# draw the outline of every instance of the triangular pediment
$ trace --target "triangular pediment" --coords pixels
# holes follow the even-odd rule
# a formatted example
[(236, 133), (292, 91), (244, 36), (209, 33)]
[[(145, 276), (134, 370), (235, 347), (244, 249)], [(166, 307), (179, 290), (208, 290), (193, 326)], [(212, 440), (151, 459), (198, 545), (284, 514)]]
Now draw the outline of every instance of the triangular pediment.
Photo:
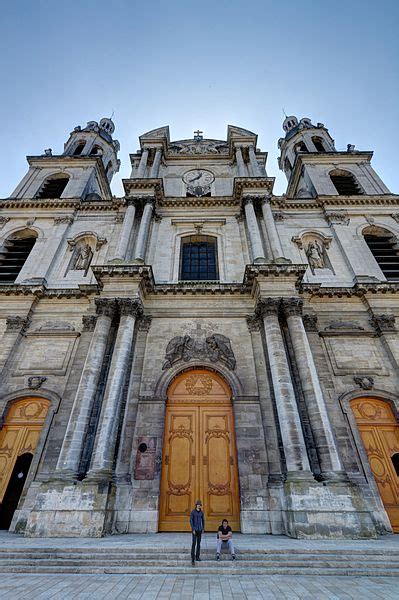
[(141, 142), (145, 141), (166, 139), (167, 143), (170, 141), (169, 126), (164, 126), (159, 128), (151, 130), (143, 134), (139, 138)]
[(237, 137), (241, 138), (246, 137), (257, 137), (256, 134), (246, 129), (231, 125), (228, 125), (228, 139)]

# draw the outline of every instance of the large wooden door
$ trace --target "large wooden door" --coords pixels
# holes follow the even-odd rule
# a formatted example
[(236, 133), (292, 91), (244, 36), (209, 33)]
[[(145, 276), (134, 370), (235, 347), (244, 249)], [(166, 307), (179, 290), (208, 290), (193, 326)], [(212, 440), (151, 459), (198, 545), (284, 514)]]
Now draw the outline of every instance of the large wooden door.
[(207, 530), (216, 530), (222, 519), (227, 518), (235, 531), (240, 530), (238, 476), (236, 456), (234, 426), (230, 389), (221, 377), (211, 371), (201, 370), (194, 370), (177, 377), (169, 388), (166, 410), (160, 502), (159, 531), (190, 531), (189, 516), (197, 498), (202, 501)]
[(1, 514), (9, 509), (2, 504), (9, 498), (15, 496), (14, 491), (9, 489), (9, 484), (12, 485), (13, 481), (12, 475), (16, 464), (19, 458), (26, 455), (33, 455), (35, 451), (43, 425), (50, 403), (47, 399), (32, 397), (28, 397), (14, 402), (11, 406), (2, 429), (0, 431), (0, 508)]
[(374, 476), (385, 508), (391, 523), (394, 532), (399, 534), (399, 475), (397, 471), (398, 465), (399, 441), (399, 426), (389, 404), (376, 398), (360, 398), (352, 401), (351, 404), (368, 458)]

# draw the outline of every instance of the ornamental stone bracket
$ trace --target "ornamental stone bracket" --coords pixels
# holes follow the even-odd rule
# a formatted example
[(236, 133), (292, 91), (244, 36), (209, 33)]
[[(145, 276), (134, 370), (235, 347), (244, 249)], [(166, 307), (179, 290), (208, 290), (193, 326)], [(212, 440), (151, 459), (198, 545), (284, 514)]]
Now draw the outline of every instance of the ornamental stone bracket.
[(350, 219), (346, 211), (325, 211), (325, 215), (328, 223), (330, 224), (328, 225), (343, 225), (348, 226), (350, 222)]
[(374, 327), (378, 334), (382, 334), (385, 332), (390, 333), (394, 333), (397, 331), (395, 325), (395, 316), (388, 314), (374, 314), (370, 320), (371, 325)]
[(223, 335), (219, 334), (214, 334), (207, 337), (204, 341), (195, 339), (188, 335), (181, 336), (177, 336), (171, 339), (166, 348), (165, 359), (162, 370), (168, 369), (174, 364), (179, 361), (187, 362), (193, 359), (199, 359), (208, 360), (213, 363), (220, 362), (224, 363), (229, 369), (235, 370), (236, 366), (236, 360), (231, 345), (230, 339)]
[(303, 316), (303, 320), (304, 326), (306, 331), (311, 332), (318, 332), (318, 328), (317, 323), (318, 318), (317, 315), (313, 314), (304, 314)]
[(47, 381), (47, 377), (41, 376), (32, 376), (28, 378), (28, 388), (33, 390), (37, 390)]
[(368, 376), (361, 375), (359, 376), (355, 376), (353, 379), (354, 381), (361, 389), (366, 390), (371, 390), (374, 386), (374, 380), (373, 378)]
[(17, 331), (22, 333), (28, 328), (31, 321), (29, 317), (14, 316), (6, 317), (6, 331), (8, 332), (13, 331)]

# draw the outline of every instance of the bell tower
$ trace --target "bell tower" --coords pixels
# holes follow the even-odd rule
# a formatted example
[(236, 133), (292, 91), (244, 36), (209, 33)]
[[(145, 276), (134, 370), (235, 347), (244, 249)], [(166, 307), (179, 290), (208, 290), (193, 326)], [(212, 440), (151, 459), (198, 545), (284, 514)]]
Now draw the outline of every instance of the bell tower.
[(279, 139), (278, 146), (280, 150), (279, 165), (280, 169), (284, 171), (288, 181), (287, 197), (308, 198), (314, 198), (318, 196), (343, 196), (386, 194), (391, 193), (375, 172), (370, 164), (373, 153), (369, 151), (358, 151), (353, 144), (348, 144), (345, 151), (337, 150), (333, 139), (323, 123), (313, 124), (310, 119), (306, 117), (299, 120), (294, 116), (287, 116), (283, 123), (285, 137)]
[(27, 156), (29, 167), (28, 172), (14, 191), (10, 198), (43, 199), (79, 199), (83, 201), (95, 201), (108, 200), (112, 198), (110, 186), (113, 175), (119, 170), (120, 162), (117, 157), (120, 146), (118, 141), (112, 138), (115, 127), (111, 119), (103, 118), (99, 123), (90, 120), (84, 128), (78, 126), (74, 128), (64, 146), (64, 152), (60, 155), (53, 155), (52, 150), (47, 148), (41, 156)]

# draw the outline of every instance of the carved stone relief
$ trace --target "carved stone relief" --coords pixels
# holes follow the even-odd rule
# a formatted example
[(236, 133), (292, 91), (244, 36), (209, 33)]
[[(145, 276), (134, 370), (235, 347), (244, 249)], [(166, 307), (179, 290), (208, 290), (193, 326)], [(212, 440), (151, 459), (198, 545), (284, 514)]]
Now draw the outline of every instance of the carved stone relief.
[(387, 332), (396, 332), (395, 323), (395, 316), (387, 314), (372, 315), (370, 322), (375, 329), (376, 329), (378, 333)]
[(173, 364), (180, 360), (186, 362), (194, 358), (201, 359), (206, 359), (212, 362), (224, 362), (230, 369), (234, 370), (236, 366), (236, 360), (231, 347), (231, 343), (230, 339), (220, 334), (214, 334), (205, 338), (205, 341), (193, 338), (188, 335), (174, 337), (168, 344), (166, 349), (165, 360), (162, 369), (170, 368)]
[(28, 385), (29, 389), (31, 389), (36, 390), (40, 388), (45, 381), (47, 381), (47, 377), (41, 376), (32, 376), (28, 378)]
[(366, 376), (356, 376), (353, 378), (355, 383), (365, 390), (370, 390), (373, 388), (374, 384), (374, 380), (372, 377)]

